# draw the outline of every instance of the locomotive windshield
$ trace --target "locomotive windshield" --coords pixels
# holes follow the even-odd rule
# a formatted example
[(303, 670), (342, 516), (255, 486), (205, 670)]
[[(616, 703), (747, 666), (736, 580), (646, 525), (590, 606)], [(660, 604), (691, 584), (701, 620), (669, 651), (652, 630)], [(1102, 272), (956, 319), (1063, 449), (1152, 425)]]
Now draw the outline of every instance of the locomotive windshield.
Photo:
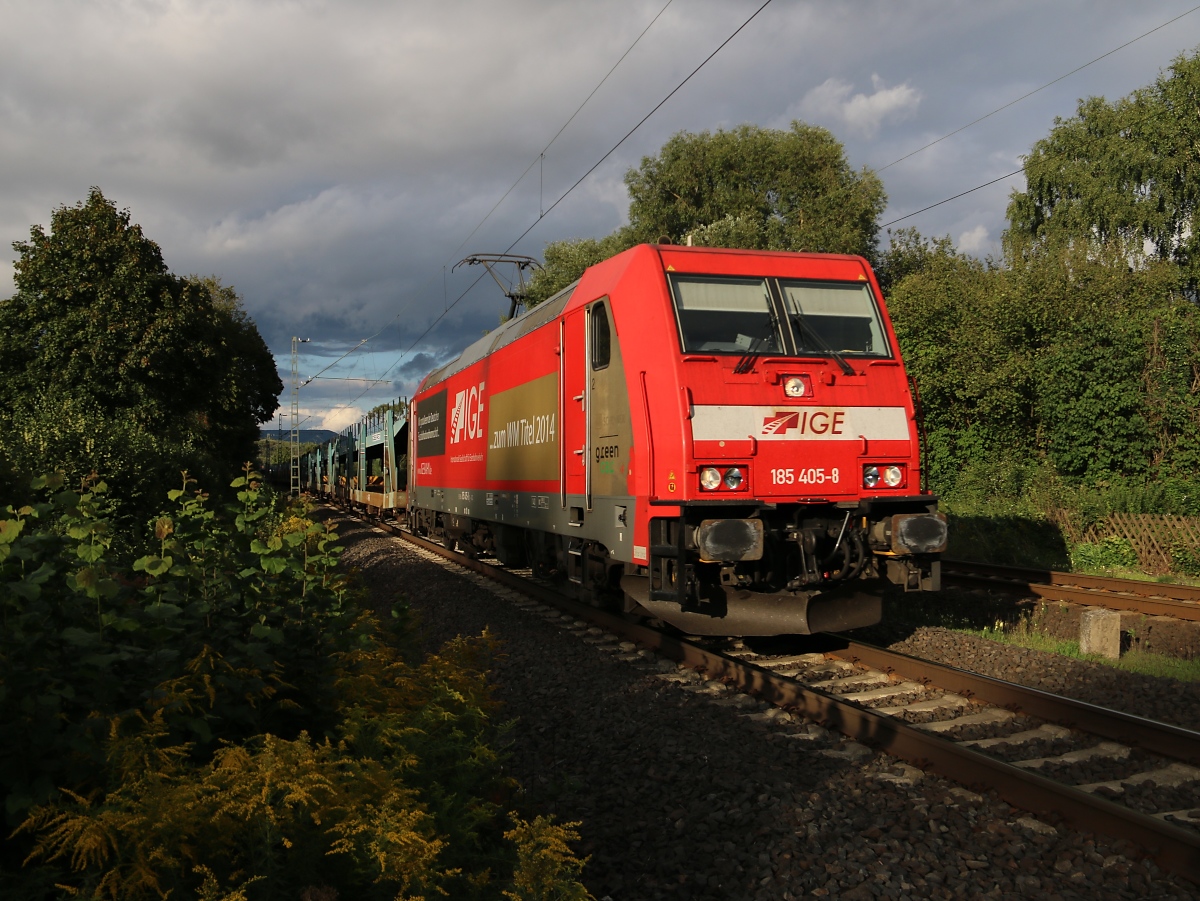
[(727, 278), (676, 275), (671, 280), (685, 352), (780, 353), (783, 346), (768, 287), (764, 279)]
[(832, 356), (847, 368), (843, 355), (887, 356), (891, 354), (882, 320), (872, 293), (866, 282), (747, 278), (671, 274), (670, 279), (684, 353), (739, 353), (748, 359), (755, 355), (785, 354), (803, 356)]
[(889, 350), (881, 320), (869, 287), (865, 282), (825, 282), (781, 280), (780, 284), (799, 355), (835, 353), (886, 356)]

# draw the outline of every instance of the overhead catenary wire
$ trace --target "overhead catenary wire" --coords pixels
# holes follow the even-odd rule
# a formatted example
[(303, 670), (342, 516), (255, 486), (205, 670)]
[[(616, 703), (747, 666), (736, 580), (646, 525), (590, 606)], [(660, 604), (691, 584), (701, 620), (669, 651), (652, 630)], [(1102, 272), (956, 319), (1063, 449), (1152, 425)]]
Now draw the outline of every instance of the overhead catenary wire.
[[(668, 0), (665, 4), (638, 35), (630, 45), (547, 143), (536, 157), (460, 244), (450, 256), (456, 256), (521, 182), (534, 166), (544, 162), (545, 154), (632, 51), (640, 41), (672, 4), (675, 0)], [(319, 378), (323, 378), (323, 373), (328, 371), (370, 341), (377, 337), (404, 313), (400, 311), (374, 333), (361, 341), (332, 362), (304, 381), (302, 387)], [(539, 219), (546, 214), (541, 209), (541, 187), (539, 174)], [(445, 295), (445, 264), (442, 269)], [(445, 304), (444, 314), (452, 305)], [(473, 288), (478, 279), (467, 290)], [(427, 286), (423, 284), (418, 291)]]
[[(970, 194), (1011, 177), (1024, 173), (1028, 167), (1028, 163), (1013, 171), (951, 196), (910, 213), (892, 220), (879, 226), (880, 229), (885, 229), (895, 224), (962, 197)], [(1153, 112), (1148, 114), (1124, 125), (1123, 128), (1134, 128), (1153, 117)]]
[[(524, 238), (550, 213), (635, 133), (647, 121), (698, 73), (764, 10), (773, 0), (766, 0), (645, 115), (544, 211), (506, 248), (505, 253), (509, 252)], [(422, 334), (418, 336), (374, 384), (365, 389), (351, 401), (337, 406), (344, 407), (354, 404), (377, 384), (386, 380), (390, 373), (466, 295), (483, 278), (482, 274), (441, 314), (436, 317)]]
[[(638, 130), (656, 112), (772, 2), (766, 0), (706, 58), (546, 209), (541, 208), (541, 186), (539, 182), (539, 215), (503, 252), (509, 252)], [(1197, 5), (1077, 67), (881, 167), (880, 172), (908, 159), (1054, 85), (1199, 10)], [(534, 166), (543, 163), (545, 150), (549, 148), (670, 5), (673, 0), (669, 0), (628, 49), (538, 155), (459, 246), (460, 251)], [(478, 278), (437, 316), (425, 331), (387, 368), (382, 376), (373, 382), (345, 406), (355, 403), (376, 385), (386, 380), (389, 374), (475, 286)], [(1022, 167), (878, 226), (884, 229), (1024, 172)], [(357, 346), (338, 360), (357, 350)]]
[[(1200, 9), (1197, 5), (1053, 80), (1025, 94), (888, 164), (877, 171), (881, 171), (907, 159), (1045, 89), (1195, 12)], [(1018, 169), (879, 226), (885, 228), (1024, 172), (1025, 166)], [(543, 216), (548, 213), (590, 174), (658, 109), (657, 106), (585, 174), (509, 246), (509, 251), (534, 228)], [(769, 4), (769, 0), (764, 4), (683, 81), (675, 90), (680, 88), (730, 40)], [(670, 99), (670, 93), (658, 106)]]
[[(667, 0), (667, 2), (646, 26), (633, 42), (548, 142), (484, 217), (451, 255), (456, 256), (495, 212), (532, 169), (536, 165), (543, 166), (545, 154), (631, 52), (650, 29), (666, 11), (674, 0)], [(539, 171), (539, 216), (544, 216), (545, 212), (541, 210), (540, 196), (541, 184), (541, 171)]]
[(384, 372), (382, 376), (374, 380), (350, 401), (334, 405), (331, 409), (341, 409), (353, 405), (377, 385), (387, 380), (391, 372), (433, 329), (483, 278), (486, 272), (481, 272), (470, 285), (433, 320), (429, 325)]
[(511, 243), (505, 252), (509, 252), (547, 215), (551, 212), (635, 133), (649, 119), (702, 69), (773, 1), (766, 0), (756, 10), (673, 89), (640, 120), (567, 190)]
[(1052, 86), (1156, 32), (1176, 22), (1200, 9), (1199, 4), (1167, 21), (1139, 35), (1058, 77), (1010, 101), (995, 109), (877, 169), (876, 173), (881, 172), (920, 153), (953, 136)]
[(944, 199), (918, 210), (892, 220), (879, 226), (880, 229), (885, 229), (895, 224), (957, 199), (1024, 172), (1026, 167), (1022, 167), (1014, 171)]
[[(876, 170), (881, 172), (967, 129), (1102, 60), (1199, 10), (1199, 4), (1145, 32), (1025, 94), (914, 150)], [(998, 177), (880, 225), (879, 229), (884, 229), (925, 212), (1024, 172), (1027, 167), (1023, 167)]]
[(319, 378), (325, 378), (322, 374), (328, 371), (383, 331), (382, 327), (378, 332), (371, 336), (363, 339), (332, 362), (321, 369), (314, 375), (310, 376), (300, 383), (300, 387), (306, 386), (313, 381)]

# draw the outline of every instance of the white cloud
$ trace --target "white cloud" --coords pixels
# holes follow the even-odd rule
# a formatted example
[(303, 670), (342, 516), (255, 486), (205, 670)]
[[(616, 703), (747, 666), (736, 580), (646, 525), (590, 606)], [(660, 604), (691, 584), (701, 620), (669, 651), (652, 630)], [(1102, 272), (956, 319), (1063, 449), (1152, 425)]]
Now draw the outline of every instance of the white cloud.
[(208, 230), (204, 237), (203, 250), (214, 255), (274, 252), (279, 253), (314, 245), (326, 245), (351, 236), (358, 232), (369, 231), (398, 218), (400, 206), (396, 199), (375, 193), (356, 192), (341, 186), (322, 191), (311, 197), (281, 206), (253, 218), (247, 218), (235, 213)]
[(876, 73), (871, 78), (874, 91), (869, 95), (861, 92), (853, 94), (854, 86), (834, 76), (807, 92), (797, 107), (802, 116), (819, 123), (830, 122), (843, 125), (855, 134), (869, 140), (874, 139), (883, 124), (903, 121), (914, 116), (921, 100), (921, 94), (906, 82), (889, 88)]
[(337, 432), (357, 422), (364, 415), (365, 410), (357, 406), (337, 406), (328, 411), (321, 420), (319, 425), (309, 425), (305, 427), (328, 429)]
[(977, 255), (988, 247), (990, 241), (988, 229), (980, 223), (972, 229), (959, 235), (957, 242), (957, 249), (964, 253)]

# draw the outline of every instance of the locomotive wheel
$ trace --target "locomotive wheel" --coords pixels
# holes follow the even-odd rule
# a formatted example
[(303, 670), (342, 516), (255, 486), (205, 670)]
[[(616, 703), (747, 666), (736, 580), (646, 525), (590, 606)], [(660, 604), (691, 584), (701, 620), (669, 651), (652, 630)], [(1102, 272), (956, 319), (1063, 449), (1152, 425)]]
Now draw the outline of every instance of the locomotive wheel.
[(555, 564), (555, 553), (548, 543), (546, 534), (532, 530), (524, 530), (526, 560), (535, 578), (546, 580), (556, 580), (561, 572)]

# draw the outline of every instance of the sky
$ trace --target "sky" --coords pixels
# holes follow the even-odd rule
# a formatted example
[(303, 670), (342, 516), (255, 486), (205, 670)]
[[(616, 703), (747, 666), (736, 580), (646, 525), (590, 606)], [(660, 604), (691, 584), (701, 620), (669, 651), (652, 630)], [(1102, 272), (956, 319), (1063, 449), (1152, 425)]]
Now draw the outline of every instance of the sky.
[[(96, 186), (160, 245), (169, 268), (179, 274), (213, 275), (236, 288), (277, 360), (285, 383), (280, 410), (291, 412), (291, 338), (301, 336), (300, 376), (299, 409), (304, 428), (342, 429), (376, 404), (411, 394), (425, 373), (498, 324), (509, 303), (479, 266), (453, 267), (468, 254), (511, 251), (540, 257), (548, 241), (606, 235), (627, 220), (623, 175), (677, 132), (728, 129), (744, 123), (787, 129), (796, 118), (828, 129), (844, 144), (850, 165), (879, 171), (889, 198), (882, 225), (1017, 170), (1029, 148), (1089, 95), (1116, 99), (1152, 82), (1174, 57), (1200, 48), (1200, 9), (1192, 2), (1102, 0), (773, 0), (569, 194), (569, 189), (758, 9), (763, 0), (438, 0), (0, 0), (0, 299), (13, 294), (11, 244)], [(1024, 184), (1019, 174), (899, 222), (981, 257), (998, 254), (1009, 194)], [(900, 158), (1156, 28), (1152, 33), (925, 150)]]

